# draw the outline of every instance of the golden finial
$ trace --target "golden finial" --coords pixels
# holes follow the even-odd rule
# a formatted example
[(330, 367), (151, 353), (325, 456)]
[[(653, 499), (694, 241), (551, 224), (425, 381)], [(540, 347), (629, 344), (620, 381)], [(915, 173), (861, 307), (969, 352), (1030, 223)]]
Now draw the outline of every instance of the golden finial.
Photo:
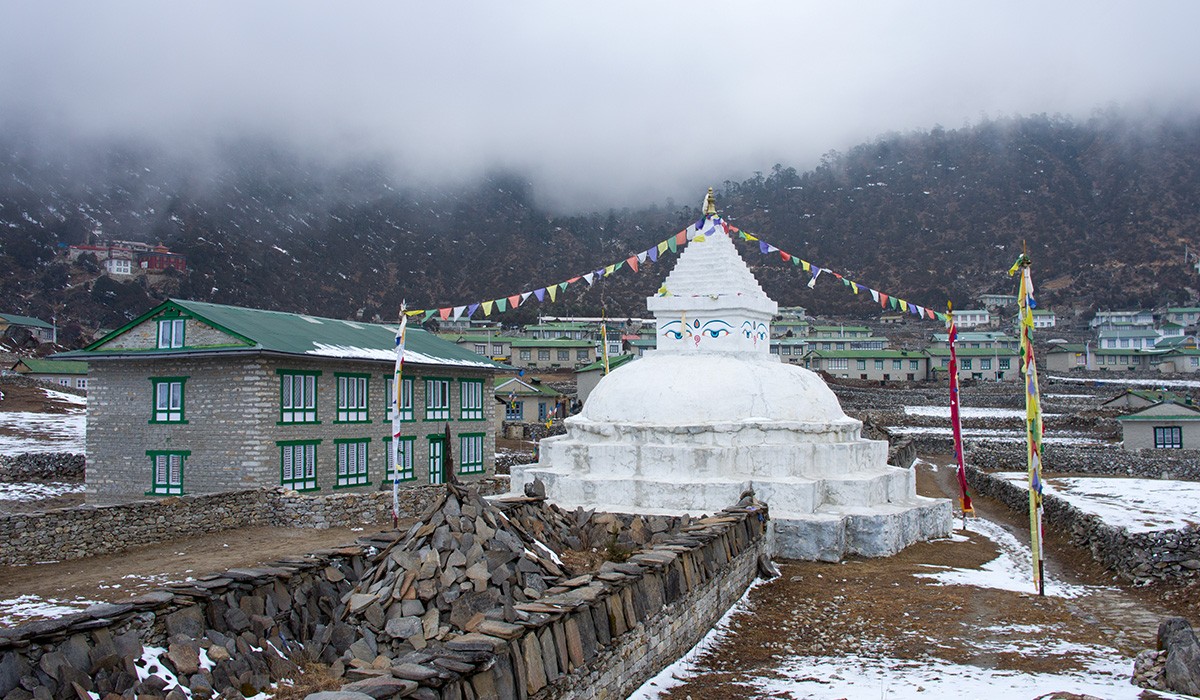
[(716, 210), (713, 188), (709, 187), (704, 204), (704, 216), (707, 217), (716, 215), (717, 211)]

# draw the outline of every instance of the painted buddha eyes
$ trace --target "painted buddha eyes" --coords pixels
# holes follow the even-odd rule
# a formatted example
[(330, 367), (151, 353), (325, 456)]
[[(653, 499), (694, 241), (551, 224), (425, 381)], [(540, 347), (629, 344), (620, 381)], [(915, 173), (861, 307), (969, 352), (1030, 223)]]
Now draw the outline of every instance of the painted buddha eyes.
[(732, 330), (732, 326), (723, 320), (715, 319), (704, 323), (701, 329), (701, 334), (713, 338), (717, 338), (729, 335)]

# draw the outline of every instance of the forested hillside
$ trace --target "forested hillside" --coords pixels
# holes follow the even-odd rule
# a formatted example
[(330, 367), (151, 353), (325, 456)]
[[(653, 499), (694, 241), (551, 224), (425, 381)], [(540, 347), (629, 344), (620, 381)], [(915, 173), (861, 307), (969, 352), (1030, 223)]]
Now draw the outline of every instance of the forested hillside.
[[(402, 298), (417, 307), (462, 304), (522, 292), (604, 266), (661, 241), (697, 216), (702, 191), (684, 206), (667, 205), (565, 215), (548, 212), (519, 173), (494, 173), (469, 186), (437, 190), (405, 184), (379, 163), (330, 164), (262, 143), (231, 143), (202, 163), (128, 142), (49, 150), (11, 133), (0, 136), (0, 293), (4, 311), (59, 318), (71, 325), (67, 340), (131, 318), (165, 295), (341, 317), (393, 319)], [(1024, 240), (1035, 263), (1042, 303), (1064, 312), (1183, 302), (1196, 297), (1197, 273), (1185, 260), (1185, 247), (1200, 248), (1200, 119), (1142, 122), (1107, 116), (1084, 122), (1039, 116), (988, 122), (962, 129), (888, 135), (844, 153), (831, 152), (810, 172), (780, 165), (742, 182), (727, 181), (717, 187), (719, 209), (727, 219), (783, 249), (879, 289), (940, 309), (948, 298), (968, 307), (978, 293), (1010, 290), (1006, 271)], [(60, 254), (65, 245), (84, 242), (89, 235), (163, 243), (188, 256), (190, 271), (153, 286), (99, 277), (87, 263), (68, 264)], [(803, 304), (817, 313), (876, 314), (870, 301), (823, 277), (812, 291), (797, 268), (740, 243), (768, 292), (783, 304)], [(551, 311), (558, 314), (639, 314), (668, 269), (660, 264), (640, 274), (620, 273), (596, 286), (576, 285)], [(529, 319), (538, 311), (524, 307), (508, 319)]]

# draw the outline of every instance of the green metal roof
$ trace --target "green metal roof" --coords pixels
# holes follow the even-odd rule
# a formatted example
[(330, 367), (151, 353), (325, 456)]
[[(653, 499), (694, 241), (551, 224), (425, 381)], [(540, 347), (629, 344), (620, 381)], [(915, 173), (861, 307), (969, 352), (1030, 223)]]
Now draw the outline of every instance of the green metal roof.
[(81, 361), (59, 360), (53, 360), (34, 358), (23, 358), (13, 365), (13, 369), (16, 370), (17, 365), (24, 365), (30, 373), (47, 374), (59, 374), (86, 375), (88, 370), (88, 363)]
[(512, 346), (517, 348), (524, 347), (551, 347), (570, 348), (574, 347), (581, 348), (585, 347), (593, 348), (596, 342), (587, 340), (578, 340), (566, 338), (539, 339), (519, 338), (515, 338), (510, 341)]
[[(1011, 348), (993, 347), (995, 348), (956, 348), (955, 352), (958, 357), (1016, 357), (1019, 353), (1017, 349)], [(929, 348), (924, 351), (931, 356), (945, 357), (949, 357), (950, 353), (950, 348)]]
[(509, 336), (504, 336), (496, 334), (492, 335), (480, 334), (468, 334), (438, 333), (439, 337), (451, 342), (490, 342), (509, 343), (515, 340), (521, 340), (521, 338)]
[(927, 355), (922, 351), (890, 350), (817, 350), (808, 354), (812, 357), (829, 358), (872, 359), (924, 359)]
[[(623, 355), (611, 356), (609, 359), (609, 369), (611, 370), (623, 365), (634, 359), (635, 355), (631, 354), (625, 354)], [(603, 369), (604, 363), (602, 359), (584, 366), (577, 369), (576, 374), (593, 370)]]
[[(395, 360), (395, 326), (350, 321), (192, 301), (171, 299), (84, 349), (55, 355), (64, 358), (97, 359), (120, 357), (174, 356), (253, 351), (319, 358), (335, 358), (365, 360)], [(151, 349), (105, 348), (114, 340), (138, 325), (148, 322), (164, 312), (176, 312), (192, 317), (230, 335), (233, 342), (227, 345), (168, 349)], [(410, 324), (406, 334), (405, 363), (445, 365), (486, 369), (509, 369)]]
[(496, 396), (539, 396), (558, 397), (566, 395), (540, 382), (526, 382), (516, 377), (497, 383), (494, 392)]
[(52, 325), (36, 318), (8, 313), (0, 313), (0, 320), (3, 320), (12, 325), (34, 327), (48, 329), (53, 329)]

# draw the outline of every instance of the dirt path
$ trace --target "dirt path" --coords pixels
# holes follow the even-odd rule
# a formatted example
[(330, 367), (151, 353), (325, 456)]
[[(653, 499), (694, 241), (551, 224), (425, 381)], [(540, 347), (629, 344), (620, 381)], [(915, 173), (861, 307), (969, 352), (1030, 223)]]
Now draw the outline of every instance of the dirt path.
[(196, 536), (143, 547), (121, 553), (48, 564), (0, 568), (0, 624), (10, 624), (49, 615), (37, 612), (44, 609), (52, 615), (55, 609), (37, 605), (24, 596), (34, 595), (45, 601), (54, 601), (58, 607), (86, 607), (86, 601), (116, 601), (144, 593), (168, 583), (239, 567), (249, 567), (290, 555), (301, 555), (316, 550), (344, 545), (369, 532), (361, 528), (299, 529), (256, 527)]
[[(1047, 546), (1048, 574), (1057, 595), (1039, 596), (1017, 576), (1015, 590), (975, 585), (941, 585), (929, 576), (968, 570), (976, 576), (1019, 546), (1005, 532), (1027, 546), (1027, 521), (1001, 504), (982, 497), (974, 505), (982, 520), (970, 523), (970, 531), (947, 540), (915, 544), (892, 558), (853, 559), (840, 563), (784, 562), (781, 577), (752, 589), (742, 610), (730, 618), (726, 631), (682, 672), (684, 682), (664, 691), (661, 698), (702, 700), (733, 697), (829, 698), (862, 697), (938, 697), (951, 688), (955, 697), (1031, 697), (1055, 691), (1083, 692), (1073, 682), (1109, 684), (1124, 697), (1137, 697), (1138, 691), (1127, 684), (1134, 653), (1153, 644), (1158, 621), (1165, 612), (1152, 597), (1117, 588), (1098, 589), (1097, 585), (1112, 586), (1089, 558), (1058, 537)], [(926, 495), (957, 495), (952, 468), (919, 469), (919, 490)], [(659, 679), (659, 689), (672, 683)]]

